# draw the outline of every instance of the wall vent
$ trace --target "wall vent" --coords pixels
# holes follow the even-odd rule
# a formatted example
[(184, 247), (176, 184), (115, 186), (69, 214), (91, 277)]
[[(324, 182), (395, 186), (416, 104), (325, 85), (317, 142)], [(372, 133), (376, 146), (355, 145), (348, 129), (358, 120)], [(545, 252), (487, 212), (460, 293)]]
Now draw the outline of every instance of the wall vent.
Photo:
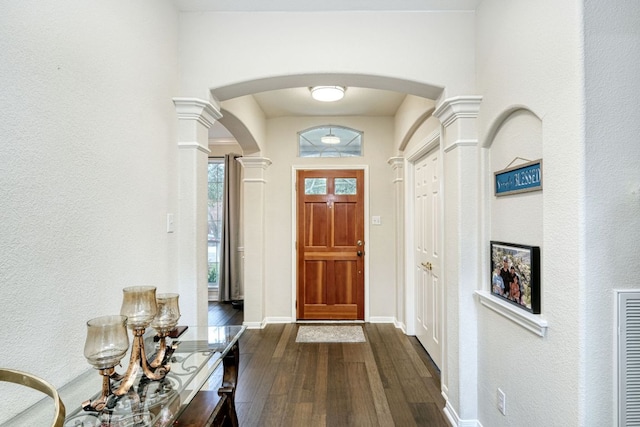
[(619, 426), (640, 426), (640, 292), (619, 292), (618, 297), (618, 322), (619, 326), (618, 343), (619, 371), (618, 375), (619, 391)]

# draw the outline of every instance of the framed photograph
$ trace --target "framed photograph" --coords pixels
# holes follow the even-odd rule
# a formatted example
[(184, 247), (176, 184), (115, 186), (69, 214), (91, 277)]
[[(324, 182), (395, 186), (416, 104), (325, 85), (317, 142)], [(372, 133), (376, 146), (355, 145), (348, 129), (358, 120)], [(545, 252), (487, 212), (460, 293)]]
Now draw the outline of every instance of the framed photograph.
[(534, 314), (540, 314), (540, 248), (536, 246), (531, 246), (502, 242), (490, 241), (491, 294), (500, 297), (521, 308)]

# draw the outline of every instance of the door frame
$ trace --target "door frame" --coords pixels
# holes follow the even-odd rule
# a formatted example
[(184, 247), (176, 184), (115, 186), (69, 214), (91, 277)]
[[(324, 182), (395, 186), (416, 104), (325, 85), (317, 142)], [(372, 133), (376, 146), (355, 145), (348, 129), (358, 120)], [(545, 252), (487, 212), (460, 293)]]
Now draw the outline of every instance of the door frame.
[[(416, 336), (416, 331), (415, 327), (416, 303), (415, 272), (414, 228), (415, 214), (414, 206), (415, 194), (415, 163), (434, 150), (440, 150), (440, 165), (441, 177), (440, 181), (442, 202), (440, 208), (441, 212), (440, 235), (443, 242), (445, 241), (444, 230), (444, 187), (442, 146), (440, 141), (441, 133), (438, 129), (428, 136), (420, 146), (406, 155), (407, 165), (405, 169), (405, 227), (404, 231), (405, 251), (405, 301), (404, 305), (405, 311), (404, 321), (407, 335)], [(446, 365), (446, 344), (447, 340), (446, 331), (446, 300), (447, 296), (445, 282), (446, 273), (443, 267), (444, 251), (443, 249), (440, 268), (443, 287), (442, 304), (441, 308), (442, 318), (442, 346), (443, 350), (441, 371), (443, 376)]]
[[(368, 165), (293, 165), (291, 171), (291, 217), (293, 218), (291, 226), (291, 246), (292, 250), (291, 254), (292, 266), (291, 287), (292, 291), (291, 306), (291, 317), (294, 322), (297, 321), (296, 298), (297, 300), (297, 250), (296, 246), (297, 234), (297, 199), (296, 182), (298, 170), (363, 170), (364, 178), (364, 251), (365, 255), (364, 264), (364, 323), (369, 321), (369, 231), (369, 170)], [(351, 322), (361, 322), (359, 321), (348, 321)]]

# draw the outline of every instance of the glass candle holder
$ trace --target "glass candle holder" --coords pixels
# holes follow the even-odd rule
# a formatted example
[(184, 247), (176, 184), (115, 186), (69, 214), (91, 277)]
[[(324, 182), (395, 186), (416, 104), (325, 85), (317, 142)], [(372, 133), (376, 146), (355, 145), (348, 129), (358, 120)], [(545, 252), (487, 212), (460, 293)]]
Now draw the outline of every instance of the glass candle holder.
[(167, 362), (175, 349), (174, 345), (167, 351), (166, 338), (170, 331), (175, 328), (180, 317), (180, 313), (178, 301), (180, 296), (176, 293), (165, 293), (158, 294), (156, 298), (158, 310), (154, 318), (151, 323), (151, 327), (155, 329), (159, 338), (159, 345), (156, 357), (150, 364), (153, 369), (163, 365), (168, 371), (171, 367)]
[(123, 299), (121, 309), (121, 314), (128, 316), (128, 326), (132, 329), (137, 329), (146, 328), (154, 318), (157, 312), (156, 293), (156, 287), (152, 286), (135, 286), (123, 288)]
[(163, 293), (156, 296), (157, 307), (158, 309), (156, 314), (151, 323), (151, 327), (153, 327), (159, 335), (166, 335), (176, 326), (180, 317), (180, 312), (178, 300), (179, 300), (179, 294), (175, 293)]
[(133, 335), (132, 347), (129, 365), (119, 388), (113, 393), (117, 396), (121, 396), (128, 392), (136, 378), (138, 370), (141, 367), (145, 376), (151, 380), (159, 380), (165, 377), (167, 370), (161, 366), (154, 371), (150, 367), (146, 358), (143, 336), (146, 328), (154, 318), (157, 312), (156, 293), (156, 287), (152, 286), (135, 286), (123, 288), (123, 299), (121, 309), (121, 314), (128, 316), (128, 327), (132, 329)]
[(98, 317), (87, 321), (87, 334), (84, 349), (84, 355), (89, 363), (96, 369), (98, 369), (103, 378), (101, 394), (99, 398), (93, 401), (90, 400), (83, 402), (82, 407), (86, 410), (92, 410), (99, 411), (105, 408), (108, 397), (112, 394), (111, 389), (110, 377), (115, 372), (115, 367), (126, 353), (129, 347), (129, 341), (127, 331), (127, 317), (122, 315), (110, 315)]

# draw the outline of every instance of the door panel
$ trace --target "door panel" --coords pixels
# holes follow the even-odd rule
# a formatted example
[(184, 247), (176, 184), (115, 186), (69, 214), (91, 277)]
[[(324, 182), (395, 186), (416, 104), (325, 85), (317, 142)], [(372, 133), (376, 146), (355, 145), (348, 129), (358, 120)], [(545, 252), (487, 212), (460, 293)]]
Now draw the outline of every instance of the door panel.
[(297, 177), (297, 267), (297, 319), (315, 320), (325, 319), (364, 320), (364, 195), (363, 170), (299, 170)]
[(414, 188), (415, 223), (414, 228), (414, 239), (416, 267), (415, 281), (416, 299), (416, 312), (415, 325), (417, 338), (425, 348), (437, 366), (440, 367), (442, 358), (443, 300), (442, 282), (440, 278), (441, 226), (441, 208), (439, 156), (437, 150), (415, 163)]

